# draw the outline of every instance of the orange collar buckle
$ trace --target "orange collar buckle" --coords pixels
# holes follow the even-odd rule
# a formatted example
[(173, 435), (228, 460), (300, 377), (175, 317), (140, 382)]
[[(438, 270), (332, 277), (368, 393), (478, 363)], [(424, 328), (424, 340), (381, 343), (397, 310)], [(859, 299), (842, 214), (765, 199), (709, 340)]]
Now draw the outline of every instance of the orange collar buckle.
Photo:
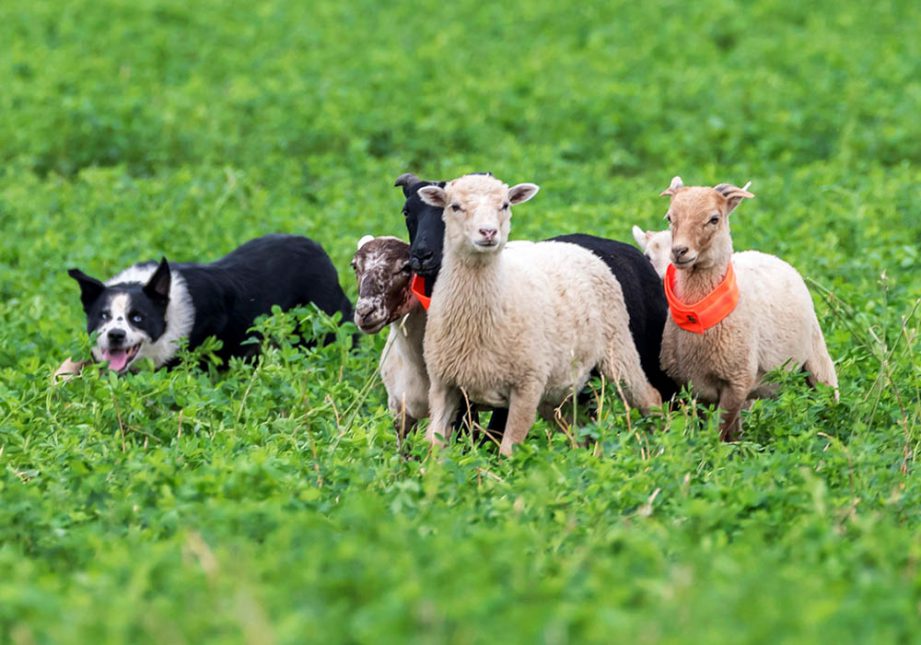
[(410, 287), (411, 292), (426, 312), (428, 310), (431, 302), (431, 297), (425, 295), (425, 290), (426, 286), (424, 277), (414, 273), (411, 280)]
[(739, 298), (739, 291), (731, 261), (726, 274), (718, 286), (697, 303), (691, 304), (682, 303), (675, 292), (676, 268), (672, 263), (668, 265), (664, 282), (665, 293), (671, 315), (674, 321), (680, 328), (693, 333), (701, 334), (723, 321), (737, 306)]

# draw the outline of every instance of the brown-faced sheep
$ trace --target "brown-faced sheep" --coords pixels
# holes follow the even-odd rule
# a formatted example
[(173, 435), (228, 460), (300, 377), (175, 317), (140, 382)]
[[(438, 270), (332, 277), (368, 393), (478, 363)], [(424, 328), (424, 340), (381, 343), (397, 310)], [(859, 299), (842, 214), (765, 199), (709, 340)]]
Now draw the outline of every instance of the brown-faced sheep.
[[(753, 251), (733, 253), (728, 217), (743, 199), (755, 197), (748, 190), (727, 184), (711, 187), (685, 187), (677, 176), (662, 195), (671, 197), (668, 218), (672, 239), (671, 264), (666, 275), (666, 289), (671, 291), (670, 303), (671, 313), (664, 331), (661, 356), (663, 369), (676, 381), (690, 383), (696, 395), (705, 402), (717, 403), (722, 410), (721, 437), (726, 441), (738, 437), (741, 411), (749, 399), (774, 393), (761, 380), (767, 372), (780, 368), (807, 370), (810, 385), (819, 382), (835, 388), (836, 399), (838, 384), (834, 365), (828, 353), (808, 289), (798, 271), (777, 257)], [(700, 323), (704, 313), (701, 303), (712, 301), (735, 277), (737, 304), (722, 311), (721, 319), (704, 329)]]
[(352, 261), (358, 284), (359, 295), (355, 310), (354, 321), (361, 331), (369, 334), (378, 333), (384, 326), (400, 321), (391, 325), (387, 341), (381, 356), (379, 370), (388, 395), (388, 408), (393, 416), (395, 429), (401, 439), (414, 428), (419, 419), (429, 416), (428, 395), (430, 384), (423, 357), (423, 340), (426, 324), (426, 314), (411, 293), (409, 265), (410, 249), (408, 244), (394, 237), (379, 237), (365, 236), (358, 242), (358, 249)]

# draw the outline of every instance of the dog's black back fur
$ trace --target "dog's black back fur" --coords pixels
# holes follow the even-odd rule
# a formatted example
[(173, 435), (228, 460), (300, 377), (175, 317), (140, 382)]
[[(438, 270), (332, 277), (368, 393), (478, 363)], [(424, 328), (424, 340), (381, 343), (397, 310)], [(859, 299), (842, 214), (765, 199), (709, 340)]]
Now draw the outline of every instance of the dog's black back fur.
[(339, 284), (337, 271), (326, 253), (318, 243), (301, 236), (274, 234), (251, 240), (214, 263), (204, 265), (183, 263), (170, 265), (185, 279), (195, 310), (195, 321), (189, 339), (189, 347), (196, 347), (211, 335), (219, 338), (224, 344), (219, 356), (225, 359), (231, 356), (242, 356), (252, 353), (252, 346), (241, 345), (250, 336), (247, 332), (257, 317), (270, 313), (274, 305), (286, 310), (312, 303), (329, 316), (339, 311), (343, 322), (352, 320), (352, 305)]
[[(677, 386), (660, 368), (659, 357), (663, 330), (668, 312), (661, 281), (647, 258), (635, 247), (621, 242), (584, 234), (569, 234), (548, 239), (576, 244), (591, 251), (604, 261), (620, 283), (630, 321), (629, 326), (645, 373), (650, 382), (660, 393), (664, 399), (670, 399), (677, 391)], [(445, 186), (445, 182), (423, 181), (407, 173), (398, 179), (396, 185), (402, 188), (405, 199), (403, 210), (411, 243), (411, 269), (426, 278), (426, 291), (430, 294), (441, 266), (445, 225), (442, 219), (442, 209), (425, 204), (418, 195), (419, 188), (429, 185)]]

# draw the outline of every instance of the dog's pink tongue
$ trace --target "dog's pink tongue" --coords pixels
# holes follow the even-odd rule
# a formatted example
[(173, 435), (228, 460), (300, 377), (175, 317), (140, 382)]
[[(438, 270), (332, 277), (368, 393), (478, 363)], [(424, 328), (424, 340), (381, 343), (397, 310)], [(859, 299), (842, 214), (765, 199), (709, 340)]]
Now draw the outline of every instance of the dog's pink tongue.
[(129, 356), (127, 352), (123, 350), (105, 350), (103, 353), (103, 359), (108, 361), (108, 368), (119, 372), (126, 366)]

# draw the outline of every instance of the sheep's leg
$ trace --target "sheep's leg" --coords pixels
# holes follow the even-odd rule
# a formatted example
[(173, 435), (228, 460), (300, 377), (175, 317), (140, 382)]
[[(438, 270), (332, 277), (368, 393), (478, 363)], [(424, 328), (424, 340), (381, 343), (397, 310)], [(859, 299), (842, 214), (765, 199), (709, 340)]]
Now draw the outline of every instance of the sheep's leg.
[(431, 411), (431, 420), (426, 433), (426, 440), (433, 445), (442, 445), (451, 437), (452, 425), (461, 401), (461, 394), (459, 389), (438, 382), (433, 379), (430, 386), (429, 396)]
[(748, 388), (726, 386), (720, 391), (719, 407), (722, 411), (720, 431), (720, 440), (725, 441), (735, 441), (739, 438), (741, 427), (741, 412), (747, 401)]
[(490, 441), (497, 441), (502, 439), (507, 423), (509, 410), (506, 408), (496, 408), (493, 411), (488, 424), (480, 439), (480, 444), (483, 445)]
[(500, 446), (500, 453), (506, 456), (511, 456), (513, 446), (524, 441), (530, 429), (534, 425), (543, 389), (538, 385), (514, 390), (511, 394), (508, 415), (505, 430)]
[(609, 345), (606, 359), (601, 366), (601, 370), (605, 377), (614, 382), (623, 381), (626, 387), (625, 395), (629, 404), (639, 408), (644, 415), (651, 409), (661, 406), (662, 401), (660, 393), (650, 384), (642, 367), (638, 353), (625, 322), (622, 331), (616, 335), (614, 342)]
[(399, 441), (402, 442), (415, 427), (418, 421), (419, 420), (415, 418), (403, 411), (400, 415), (394, 418), (394, 427)]

